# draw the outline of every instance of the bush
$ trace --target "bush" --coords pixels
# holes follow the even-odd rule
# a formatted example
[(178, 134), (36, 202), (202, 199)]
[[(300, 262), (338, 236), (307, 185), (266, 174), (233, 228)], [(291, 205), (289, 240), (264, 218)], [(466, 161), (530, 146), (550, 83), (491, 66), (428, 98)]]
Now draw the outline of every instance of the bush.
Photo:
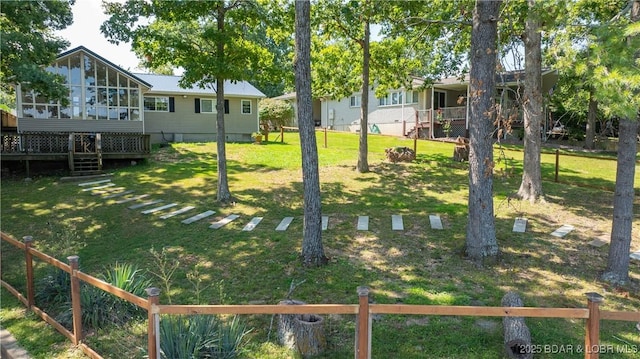
[(168, 359), (179, 358), (203, 358), (232, 359), (238, 357), (246, 343), (246, 335), (250, 332), (236, 315), (230, 322), (226, 322), (214, 315), (194, 315), (192, 316), (164, 316), (160, 322), (160, 338), (161, 356)]
[(259, 109), (259, 114), (262, 130), (268, 130), (284, 126), (290, 126), (294, 115), (294, 111), (292, 105), (285, 101), (269, 99), (260, 100)]
[(53, 267), (48, 275), (42, 278), (36, 285), (36, 292), (34, 298), (37, 306), (49, 313), (58, 313), (66, 308), (66, 305), (71, 302), (70, 293), (70, 275), (66, 272), (58, 268)]

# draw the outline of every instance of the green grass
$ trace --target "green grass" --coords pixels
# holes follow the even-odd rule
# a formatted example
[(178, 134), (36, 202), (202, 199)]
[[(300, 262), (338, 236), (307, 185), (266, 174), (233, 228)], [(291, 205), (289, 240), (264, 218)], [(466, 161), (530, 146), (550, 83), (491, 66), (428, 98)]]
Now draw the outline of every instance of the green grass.
[[(215, 143), (179, 144), (154, 150), (152, 159), (137, 166), (115, 170), (112, 179), (116, 185), (184, 206), (195, 205), (200, 212), (210, 208), (217, 212), (211, 219), (184, 226), (179, 221), (189, 215), (163, 220), (81, 191), (77, 185), (51, 177), (39, 177), (30, 182), (2, 178), (2, 230), (18, 238), (34, 235), (35, 247), (64, 261), (68, 255), (79, 254), (81, 270), (96, 275), (115, 263), (131, 263), (144, 270), (162, 290), (161, 303), (188, 304), (275, 304), (284, 298), (292, 281), (304, 281), (292, 296), (308, 303), (357, 303), (356, 286), (369, 285), (374, 303), (465, 305), (498, 305), (506, 290), (517, 290), (528, 307), (585, 307), (587, 291), (605, 294), (604, 309), (634, 311), (640, 308), (640, 264), (631, 262), (631, 285), (615, 289), (597, 280), (606, 265), (608, 245), (596, 250), (586, 243), (610, 232), (613, 195), (615, 180), (615, 160), (561, 155), (559, 183), (554, 182), (555, 154), (543, 154), (542, 163), (546, 204), (535, 205), (509, 199), (521, 183), (522, 153), (516, 148), (496, 149), (496, 176), (494, 182), (496, 230), (502, 256), (496, 265), (479, 269), (462, 256), (466, 227), (468, 183), (467, 164), (452, 162), (453, 144), (419, 141), (416, 162), (395, 164), (384, 162), (384, 148), (396, 146), (413, 147), (413, 141), (381, 136), (369, 136), (370, 173), (356, 173), (357, 135), (329, 132), (328, 148), (322, 148), (322, 134), (318, 135), (323, 214), (330, 216), (329, 229), (322, 234), (329, 265), (319, 268), (304, 268), (299, 261), (303, 207), (300, 150), (297, 134), (285, 133), (285, 143), (270, 142), (264, 146), (231, 143), (227, 145), (229, 184), (236, 205), (222, 206), (215, 201), (216, 177)], [(501, 319), (492, 318), (383, 315), (373, 318), (373, 358), (497, 358), (502, 356)], [(132, 323), (130, 327), (100, 329), (87, 337), (88, 343), (106, 357), (141, 357), (141, 351), (133, 343), (144, 343), (144, 324)], [(584, 322), (580, 320), (527, 318), (535, 344), (580, 345), (584, 342)], [(252, 328), (247, 358), (283, 358), (296, 357), (274, 343), (275, 327), (269, 332), (272, 316), (245, 316)], [(48, 347), (34, 345), (40, 333), (37, 320), (3, 320), (20, 309), (20, 304), (3, 291), (2, 321), (36, 357), (55, 357)], [(329, 348), (325, 358), (353, 358), (354, 316), (328, 316), (325, 322)], [(602, 322), (601, 342), (613, 345), (640, 344), (640, 337), (632, 322)], [(22, 254), (2, 244), (2, 278), (24, 291)], [(166, 265), (177, 264), (167, 291), (154, 273), (160, 272), (157, 258), (150, 252), (163, 250)], [(208, 229), (208, 224), (234, 212), (242, 217), (219, 230)], [(515, 234), (511, 230), (516, 215), (529, 218), (528, 233)], [(562, 240), (548, 234), (563, 224), (573, 224), (577, 229)], [(370, 232), (355, 231), (357, 215), (370, 215)], [(428, 214), (440, 214), (446, 230), (430, 230)], [(403, 214), (405, 231), (391, 231), (390, 215)], [(296, 217), (287, 232), (273, 231), (283, 216)], [(254, 232), (239, 231), (254, 216), (265, 217)], [(634, 220), (632, 249), (639, 250), (640, 221)], [(69, 346), (60, 335), (56, 340), (64, 354)], [(35, 276), (45, 276), (46, 268), (40, 262)], [(558, 358), (557, 354), (541, 354), (538, 358)], [(631, 353), (616, 358), (638, 358)], [(582, 358), (582, 353), (561, 357)], [(639, 216), (637, 197), (634, 218)], [(19, 327), (35, 327), (30, 332)]]

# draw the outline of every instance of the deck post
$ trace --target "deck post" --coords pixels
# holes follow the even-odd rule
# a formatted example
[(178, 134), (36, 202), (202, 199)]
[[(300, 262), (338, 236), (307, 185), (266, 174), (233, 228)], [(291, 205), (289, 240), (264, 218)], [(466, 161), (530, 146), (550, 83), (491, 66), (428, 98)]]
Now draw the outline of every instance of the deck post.
[(71, 280), (71, 293), (72, 309), (73, 331), (74, 334), (73, 339), (73, 344), (77, 345), (83, 340), (82, 317), (80, 281), (77, 277), (77, 274), (79, 266), (79, 257), (75, 255), (67, 257), (71, 270), (70, 276)]
[(146, 292), (148, 296), (148, 301), (149, 307), (147, 308), (148, 314), (148, 359), (159, 359), (160, 357), (159, 325), (159, 314), (155, 312), (159, 301), (160, 289), (155, 287), (146, 288)]
[(591, 292), (586, 293), (588, 304), (589, 316), (586, 321), (585, 350), (585, 359), (599, 359), (599, 335), (600, 313), (599, 304), (604, 301), (604, 297), (597, 293)]
[(357, 319), (356, 334), (356, 352), (355, 359), (370, 359), (371, 343), (371, 324), (369, 310), (369, 288), (365, 286), (356, 287), (359, 298), (359, 303)]
[(33, 236), (24, 236), (23, 239), (25, 246), (25, 257), (26, 273), (27, 299), (28, 309), (30, 309), (34, 306), (35, 302), (34, 297), (34, 289), (33, 266), (33, 260), (31, 250), (33, 240)]

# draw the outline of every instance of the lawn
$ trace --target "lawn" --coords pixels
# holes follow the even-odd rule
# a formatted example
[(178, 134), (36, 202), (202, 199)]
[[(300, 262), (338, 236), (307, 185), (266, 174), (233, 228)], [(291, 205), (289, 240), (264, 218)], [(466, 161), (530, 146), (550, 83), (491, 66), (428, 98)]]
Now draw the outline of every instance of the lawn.
[[(215, 202), (216, 176), (215, 143), (179, 144), (154, 149), (152, 160), (135, 166), (113, 170), (112, 181), (120, 187), (182, 206), (193, 205), (197, 212), (216, 210), (214, 217), (188, 225), (179, 223), (187, 214), (164, 220), (157, 214), (145, 215), (122, 204), (83, 192), (77, 183), (59, 181), (57, 177), (36, 177), (31, 182), (2, 178), (2, 231), (17, 237), (33, 235), (36, 248), (65, 261), (68, 255), (79, 255), (81, 270), (96, 275), (117, 262), (136, 264), (162, 290), (161, 304), (275, 304), (284, 299), (292, 282), (300, 283), (291, 296), (308, 303), (357, 303), (356, 286), (370, 286), (374, 303), (473, 305), (498, 306), (505, 292), (515, 289), (528, 307), (585, 307), (587, 291), (605, 295), (603, 310), (637, 311), (640, 307), (640, 262), (630, 263), (631, 284), (617, 289), (597, 280), (606, 265), (608, 246), (590, 248), (588, 241), (610, 234), (616, 162), (611, 159), (561, 155), (559, 181), (554, 183), (555, 153), (543, 153), (542, 165), (546, 203), (536, 205), (511, 199), (520, 184), (522, 161), (521, 147), (497, 148), (494, 187), (495, 225), (502, 256), (496, 265), (479, 268), (463, 257), (468, 191), (467, 163), (452, 162), (453, 144), (419, 140), (416, 162), (395, 164), (384, 161), (384, 148), (395, 146), (413, 147), (413, 141), (373, 135), (369, 138), (370, 173), (361, 174), (354, 170), (357, 157), (357, 135), (330, 132), (326, 149), (319, 134), (319, 156), (323, 214), (330, 216), (329, 227), (322, 235), (329, 265), (319, 268), (305, 268), (299, 263), (303, 209), (300, 150), (297, 134), (285, 134), (286, 143), (270, 142), (263, 146), (231, 143), (227, 147), (230, 190), (236, 201), (227, 207)], [(502, 330), (500, 318), (379, 315), (373, 321), (372, 358), (499, 358), (502, 354)], [(36, 358), (82, 358), (68, 343), (29, 314), (24, 320), (20, 304), (3, 289), (0, 320)], [(144, 325), (135, 321), (128, 325), (91, 330), (86, 342), (107, 358), (142, 357), (146, 341)], [(575, 346), (584, 344), (584, 320), (527, 318), (534, 344)], [(243, 317), (252, 329), (246, 358), (292, 358), (296, 357), (275, 344), (271, 315)], [(354, 316), (327, 316), (328, 358), (353, 358)], [(601, 325), (601, 343), (618, 347), (640, 346), (640, 334), (631, 322), (604, 321)], [(2, 278), (22, 290), (21, 254), (2, 244)], [(632, 249), (640, 251), (640, 197), (636, 196)], [(177, 266), (167, 289), (155, 274), (176, 262)], [(241, 217), (218, 230), (208, 228), (209, 223), (235, 213)], [(530, 221), (526, 233), (512, 233), (514, 217), (526, 217)], [(440, 214), (446, 229), (440, 231), (430, 229), (428, 214)], [(577, 228), (563, 239), (548, 235), (565, 223)], [(541, 353), (538, 358), (583, 358), (584, 354), (576, 353)], [(391, 231), (391, 218), (395, 213), (404, 215), (404, 231)], [(243, 232), (241, 228), (254, 216), (265, 217), (253, 232)], [(369, 231), (356, 231), (357, 216), (370, 215)], [(286, 232), (273, 231), (284, 216), (296, 217)], [(44, 277), (49, 270), (40, 263), (35, 276)], [(610, 357), (639, 358), (640, 354), (629, 352)]]

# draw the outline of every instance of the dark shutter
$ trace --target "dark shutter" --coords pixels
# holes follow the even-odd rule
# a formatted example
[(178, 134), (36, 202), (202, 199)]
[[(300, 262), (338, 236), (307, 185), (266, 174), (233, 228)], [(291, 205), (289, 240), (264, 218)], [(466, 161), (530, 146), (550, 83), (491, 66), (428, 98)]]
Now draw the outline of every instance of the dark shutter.
[(224, 102), (224, 112), (225, 114), (229, 114), (230, 113), (229, 106), (229, 100), (225, 99)]
[(169, 97), (169, 112), (175, 112), (175, 98), (173, 97)]
[(199, 98), (195, 98), (194, 103), (195, 109), (195, 113), (200, 113), (200, 100)]

